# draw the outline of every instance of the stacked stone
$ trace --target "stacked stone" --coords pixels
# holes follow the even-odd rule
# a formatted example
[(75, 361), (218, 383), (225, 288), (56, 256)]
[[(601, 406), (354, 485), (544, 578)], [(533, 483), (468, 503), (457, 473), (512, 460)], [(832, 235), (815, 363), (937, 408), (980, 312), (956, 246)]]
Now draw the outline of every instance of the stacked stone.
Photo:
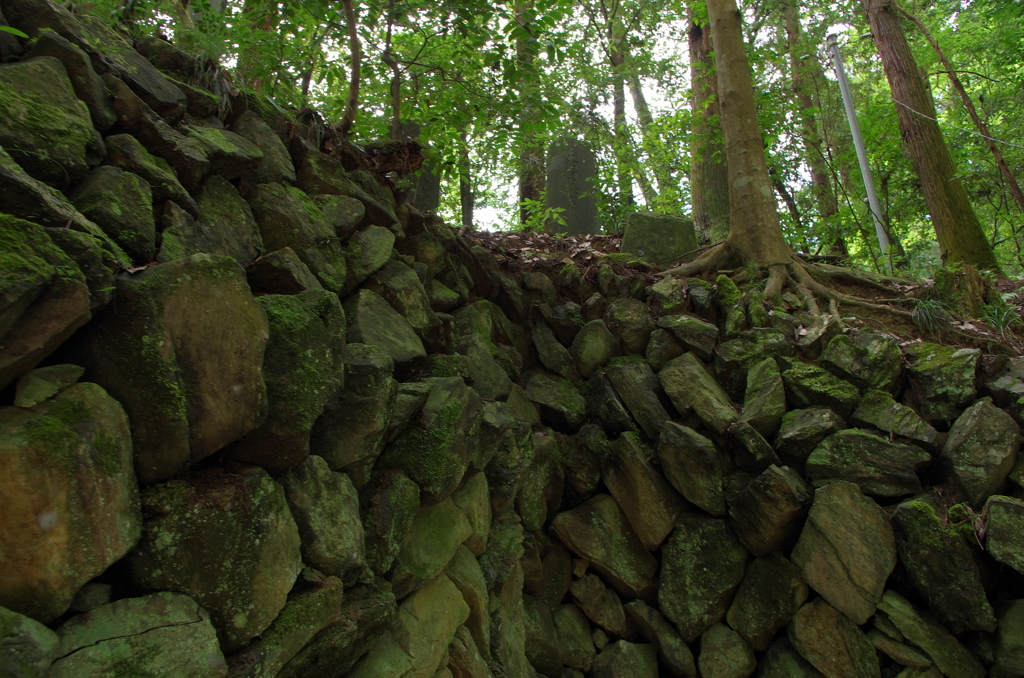
[(884, 332), (845, 332), (830, 318), (766, 311), (756, 290), (740, 291), (731, 280), (649, 280), (610, 261), (589, 277), (573, 265), (513, 272), (436, 218), (402, 203), (349, 155), (331, 157), (310, 143), (311, 129), (255, 95), (215, 96), (190, 81), (192, 59), (164, 41), (141, 41), (135, 50), (104, 25), (45, 0), (0, 0), (3, 17), (34, 40), (0, 70), (0, 400), (0, 667), (20, 676), (90, 675), (631, 678), (665, 676), (1024, 676), (1024, 460), (1020, 460), (1024, 361), (920, 342), (902, 345)]

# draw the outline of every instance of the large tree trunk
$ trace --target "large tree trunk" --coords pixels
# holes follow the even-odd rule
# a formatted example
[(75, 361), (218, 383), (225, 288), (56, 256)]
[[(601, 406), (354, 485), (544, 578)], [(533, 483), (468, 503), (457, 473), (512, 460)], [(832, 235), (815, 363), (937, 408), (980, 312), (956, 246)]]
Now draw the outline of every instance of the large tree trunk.
[[(520, 214), (521, 223), (528, 223), (532, 215), (532, 209), (527, 203), (537, 204), (542, 201), (545, 189), (546, 171), (545, 152), (543, 141), (533, 132), (524, 132), (520, 140), (518, 171)], [(516, 52), (521, 68), (532, 66), (535, 58), (535, 46), (527, 39), (516, 37)], [(519, 85), (520, 96), (523, 100), (520, 113), (521, 121), (528, 121), (536, 115), (530, 101), (533, 95), (532, 86), (528, 81)], [(527, 12), (533, 8), (533, 0), (523, 0), (515, 6), (516, 21), (528, 32), (532, 30), (532, 23), (527, 18)]]
[(725, 240), (729, 233), (729, 188), (724, 146), (717, 122), (720, 114), (709, 27), (700, 23), (691, 9), (689, 36), (690, 75), (692, 95), (691, 104), (693, 116), (690, 175), (692, 216), (696, 227), (705, 243), (717, 243)]
[[(802, 36), (798, 5), (792, 0), (784, 2), (784, 16), (790, 60), (792, 82), (798, 105), (806, 164), (810, 173), (812, 187), (821, 221), (825, 222), (838, 212), (838, 203), (835, 192), (829, 179), (829, 174), (815, 113), (815, 105), (813, 96), (815, 80), (821, 80), (821, 70), (816, 58), (810, 53)], [(831, 254), (846, 255), (847, 249), (842, 237), (837, 237), (830, 247)]]
[(980, 269), (999, 271), (992, 249), (973, 210), (937, 123), (934, 105), (921, 78), (894, 6), (886, 0), (863, 0), (876, 46), (879, 51), (896, 106), (902, 136), (919, 178), (944, 262), (948, 263), (961, 262), (973, 265)]
[(792, 252), (783, 237), (764, 152), (762, 135), (757, 118), (751, 74), (741, 31), (741, 16), (734, 0), (707, 0), (717, 69), (723, 137), (725, 141), (730, 193), (730, 230), (727, 243), (731, 250), (743, 260), (759, 267), (784, 266), (792, 261)]

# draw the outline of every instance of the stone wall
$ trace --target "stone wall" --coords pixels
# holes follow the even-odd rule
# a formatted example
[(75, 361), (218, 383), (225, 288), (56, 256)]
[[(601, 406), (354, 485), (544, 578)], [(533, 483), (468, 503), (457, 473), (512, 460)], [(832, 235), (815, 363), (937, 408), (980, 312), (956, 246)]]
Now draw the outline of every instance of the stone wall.
[(189, 58), (160, 40), (130, 46), (102, 25), (42, 0), (0, 0), (6, 20), (36, 39), (0, 68), (0, 448), (0, 674), (19, 676), (171, 676), (526, 678), (701, 676), (1023, 676), (1024, 667), (1024, 461), (1018, 459), (1024, 400), (1024, 362), (955, 347), (901, 342), (883, 332), (845, 332), (830, 318), (766, 311), (758, 293), (729, 281), (654, 279), (610, 261), (588, 276), (574, 265), (514, 271), (448, 226), (395, 200), (387, 185), (345, 157), (323, 154), (302, 122), (253, 95), (219, 99), (190, 81)]

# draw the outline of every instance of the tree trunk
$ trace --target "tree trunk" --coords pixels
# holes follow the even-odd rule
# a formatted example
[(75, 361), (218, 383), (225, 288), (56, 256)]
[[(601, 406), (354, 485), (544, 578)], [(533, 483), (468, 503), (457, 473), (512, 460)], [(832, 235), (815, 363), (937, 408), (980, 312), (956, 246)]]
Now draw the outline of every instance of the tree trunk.
[[(546, 178), (545, 150), (542, 142), (535, 133), (524, 131), (520, 142), (518, 170), (520, 214), (521, 223), (529, 223), (533, 209), (526, 202), (539, 203), (544, 197)], [(527, 40), (517, 36), (516, 41), (516, 51), (517, 59), (521, 67), (533, 65), (535, 57), (535, 47)], [(529, 122), (535, 115), (529, 100), (533, 94), (532, 84), (528, 83), (519, 87), (520, 96), (523, 100), (520, 114), (521, 122)], [(532, 24), (525, 14), (533, 8), (533, 0), (523, 0), (515, 5), (516, 22), (528, 32), (532, 30)]]
[[(784, 5), (784, 15), (793, 87), (798, 103), (805, 159), (810, 175), (813, 192), (821, 221), (826, 222), (838, 212), (838, 202), (829, 178), (829, 173), (814, 111), (816, 107), (812, 96), (814, 80), (821, 80), (821, 70), (816, 58), (810, 53), (802, 36), (798, 5), (792, 0), (788, 0)], [(842, 237), (837, 237), (830, 247), (830, 253), (845, 256), (848, 251)]]
[(362, 57), (361, 50), (361, 45), (358, 34), (354, 9), (352, 0), (342, 0), (347, 26), (350, 47), (351, 63), (350, 83), (345, 112), (339, 124), (338, 129), (343, 138), (347, 137), (355, 120), (358, 111), (358, 107)]
[(661, 204), (671, 204), (678, 201), (678, 187), (672, 176), (665, 150), (654, 137), (653, 119), (642, 88), (639, 75), (634, 71), (627, 75), (628, 84), (642, 138), (642, 145), (648, 162), (653, 166), (649, 168), (654, 176), (657, 184), (657, 194), (651, 197)]
[(460, 130), (459, 165), (459, 178), (461, 221), (462, 226), (471, 230), (473, 230), (475, 198), (472, 188), (472, 178), (469, 152), (468, 137), (465, 127)]
[(711, 26), (720, 98), (722, 129), (725, 142), (730, 192), (730, 229), (727, 245), (742, 259), (759, 267), (786, 265), (791, 261), (792, 252), (783, 237), (764, 153), (762, 135), (757, 118), (751, 74), (741, 31), (741, 16), (734, 0), (707, 0)]
[(691, 8), (689, 36), (690, 73), (692, 94), (691, 102), (693, 117), (690, 178), (692, 215), (695, 225), (704, 242), (711, 244), (724, 241), (729, 235), (729, 189), (725, 149), (720, 134), (719, 120), (720, 114), (709, 27), (698, 22)]
[(609, 57), (613, 81), (613, 119), (614, 145), (618, 167), (619, 201), (622, 206), (635, 204), (632, 188), (634, 176), (642, 188), (645, 203), (650, 206), (654, 199), (653, 190), (646, 175), (638, 165), (632, 146), (632, 141), (627, 124), (625, 109), (625, 78), (623, 71), (625, 56), (620, 50), (622, 36), (616, 31), (614, 21), (610, 20), (608, 25)]
[(922, 81), (895, 8), (886, 0), (863, 0), (870, 26), (896, 105), (902, 137), (921, 183), (925, 201), (935, 230), (943, 261), (947, 263), (962, 262), (983, 270), (1000, 271), (992, 249), (973, 210), (937, 123), (935, 108)]

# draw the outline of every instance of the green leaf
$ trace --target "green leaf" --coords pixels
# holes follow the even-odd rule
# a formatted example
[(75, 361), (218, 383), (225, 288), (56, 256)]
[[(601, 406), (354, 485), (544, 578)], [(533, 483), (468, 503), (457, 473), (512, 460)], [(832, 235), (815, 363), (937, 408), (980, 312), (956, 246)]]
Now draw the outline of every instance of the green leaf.
[(30, 36), (19, 30), (13, 27), (9, 26), (0, 26), (0, 31), (12, 34), (18, 37), (25, 39), (29, 39)]

